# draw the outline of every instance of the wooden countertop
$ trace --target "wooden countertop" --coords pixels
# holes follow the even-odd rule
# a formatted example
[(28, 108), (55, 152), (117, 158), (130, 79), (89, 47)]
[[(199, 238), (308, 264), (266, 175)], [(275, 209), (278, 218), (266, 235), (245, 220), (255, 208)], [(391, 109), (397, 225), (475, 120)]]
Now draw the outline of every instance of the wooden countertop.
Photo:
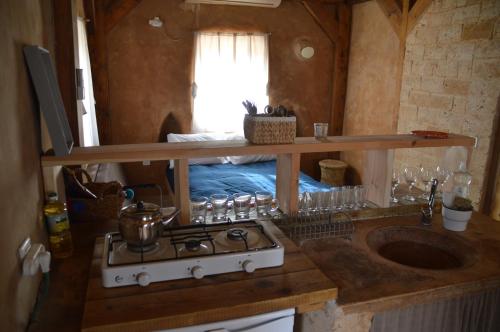
[(420, 225), (420, 216), (394, 217), (360, 221), (355, 222), (356, 231), (351, 241), (340, 239), (328, 239), (306, 242), (301, 248), (316, 264), (322, 271), (338, 285), (339, 291), (337, 302), (343, 309), (345, 313), (366, 311), (375, 312), (433, 300), (439, 298), (458, 296), (467, 293), (500, 286), (500, 222), (496, 222), (486, 216), (474, 213), (466, 232), (452, 232), (443, 228), (441, 215), (434, 215), (432, 230), (439, 233), (464, 240), (477, 251), (477, 261), (473, 265), (447, 270), (432, 270), (408, 267), (395, 263), (383, 258), (371, 250), (366, 241), (367, 234), (377, 228), (406, 225), (429, 229)]
[(283, 266), (258, 270), (252, 274), (238, 272), (206, 277), (200, 280), (191, 279), (154, 283), (145, 288), (135, 286), (106, 289), (100, 286), (98, 259), (94, 253), (96, 238), (101, 237), (107, 232), (117, 230), (116, 222), (71, 224), (75, 248), (73, 256), (67, 259), (53, 261), (51, 268), (51, 283), (48, 297), (44, 299), (37, 320), (28, 331), (79, 331), (83, 329), (89, 331), (101, 330), (140, 331), (236, 318), (282, 309), (295, 307), (300, 313), (323, 307), (325, 301), (336, 298), (337, 288), (295, 245), (278, 231), (277, 236), (285, 247), (285, 262)]

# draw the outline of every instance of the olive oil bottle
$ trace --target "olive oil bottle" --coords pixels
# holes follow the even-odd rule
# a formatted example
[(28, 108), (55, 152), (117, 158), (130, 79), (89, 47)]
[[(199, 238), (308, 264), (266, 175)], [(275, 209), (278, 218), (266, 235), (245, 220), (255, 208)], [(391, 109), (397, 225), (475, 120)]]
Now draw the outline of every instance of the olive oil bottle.
[(48, 196), (47, 202), (43, 209), (49, 233), (49, 243), (52, 255), (55, 258), (65, 258), (71, 256), (73, 252), (73, 247), (67, 210), (65, 203), (59, 201), (56, 193), (50, 192)]

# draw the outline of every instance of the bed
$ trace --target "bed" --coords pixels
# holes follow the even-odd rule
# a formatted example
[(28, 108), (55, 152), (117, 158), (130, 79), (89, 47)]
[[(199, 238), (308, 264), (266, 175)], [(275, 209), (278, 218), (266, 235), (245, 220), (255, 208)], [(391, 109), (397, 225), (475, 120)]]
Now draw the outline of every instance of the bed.
[[(204, 196), (208, 197), (214, 193), (225, 193), (230, 195), (239, 192), (253, 193), (260, 190), (269, 191), (275, 195), (276, 187), (276, 156), (268, 155), (251, 155), (249, 156), (231, 156), (189, 159), (189, 171), (190, 197), (199, 196)], [(175, 134), (171, 133), (167, 135), (167, 142), (185, 142), (202, 141), (225, 140), (244, 140), (243, 136), (232, 133), (210, 133), (188, 134)], [(299, 193), (308, 192), (314, 192), (329, 189), (329, 185), (318, 182), (311, 177), (301, 172), (299, 182)], [(173, 161), (167, 171), (167, 178), (171, 188), (175, 188), (174, 183)]]
[[(253, 193), (259, 190), (271, 191), (275, 196), (276, 186), (276, 160), (270, 161), (258, 162), (236, 165), (230, 163), (205, 165), (189, 165), (190, 196), (209, 196), (214, 193), (222, 193), (233, 194), (237, 192), (242, 192)], [(318, 182), (311, 177), (301, 172), (299, 182), (299, 193), (306, 192), (312, 192), (330, 189), (329, 185)], [(167, 169), (167, 175), (171, 188), (174, 188), (174, 182), (173, 169)]]

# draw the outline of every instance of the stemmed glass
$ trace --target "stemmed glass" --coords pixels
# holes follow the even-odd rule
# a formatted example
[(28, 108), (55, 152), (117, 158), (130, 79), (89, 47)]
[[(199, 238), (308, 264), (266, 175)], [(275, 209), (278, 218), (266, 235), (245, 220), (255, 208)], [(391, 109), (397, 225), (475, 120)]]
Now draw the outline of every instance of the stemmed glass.
[(404, 199), (412, 202), (416, 200), (416, 199), (412, 194), (412, 190), (416, 183), (418, 178), (419, 173), (419, 169), (415, 167), (405, 167), (404, 170), (404, 177), (405, 181), (408, 186), (408, 191), (407, 195), (404, 196)]
[(424, 185), (425, 186), (424, 191), (425, 192), (420, 195), (420, 199), (421, 198), (428, 200), (430, 195), (430, 185), (433, 179), (436, 178), (435, 169), (423, 166), (420, 169), (420, 179)]
[(451, 172), (447, 169), (442, 166), (438, 165), (435, 171), (438, 182), (439, 189), (436, 193), (438, 197), (442, 197), (443, 190), (445, 185), (449, 179), (451, 175)]
[(400, 182), (400, 174), (399, 170), (395, 169), (393, 169), (391, 183), (391, 202), (396, 203), (400, 202), (399, 201), (396, 197), (395, 194), (396, 188), (399, 186)]

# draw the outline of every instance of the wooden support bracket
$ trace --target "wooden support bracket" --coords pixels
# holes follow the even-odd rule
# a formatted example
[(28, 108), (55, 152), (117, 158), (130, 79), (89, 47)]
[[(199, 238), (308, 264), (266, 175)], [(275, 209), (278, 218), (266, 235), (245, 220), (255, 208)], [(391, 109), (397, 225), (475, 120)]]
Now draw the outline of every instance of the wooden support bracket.
[(281, 210), (286, 213), (292, 213), (297, 211), (298, 205), (298, 192), (300, 165), (300, 153), (291, 153), (289, 154), (281, 154), (277, 156), (276, 171), (276, 194), (281, 206)]
[(411, 32), (413, 29), (417, 24), (422, 15), (430, 5), (432, 2), (432, 0), (417, 0), (416, 2), (411, 9), (408, 16), (408, 20), (407, 33)]
[(190, 204), (189, 181), (189, 170), (188, 159), (175, 159), (174, 162), (174, 171), (175, 193), (175, 205), (180, 211), (180, 225), (186, 225), (190, 224)]
[(135, 8), (142, 0), (112, 0), (106, 7), (106, 18), (105, 25), (106, 33), (112, 30), (115, 25), (124, 17), (131, 12), (131, 10)]
[(339, 37), (338, 34), (338, 24), (335, 18), (332, 14), (333, 12), (328, 10), (328, 7), (321, 3), (320, 2), (308, 0), (309, 1), (302, 1), (303, 5), (318, 25), (331, 41), (335, 45)]
[(384, 13), (388, 19), (393, 29), (398, 36), (400, 36), (402, 17), (402, 13), (398, 5), (395, 0), (377, 0), (377, 2)]

